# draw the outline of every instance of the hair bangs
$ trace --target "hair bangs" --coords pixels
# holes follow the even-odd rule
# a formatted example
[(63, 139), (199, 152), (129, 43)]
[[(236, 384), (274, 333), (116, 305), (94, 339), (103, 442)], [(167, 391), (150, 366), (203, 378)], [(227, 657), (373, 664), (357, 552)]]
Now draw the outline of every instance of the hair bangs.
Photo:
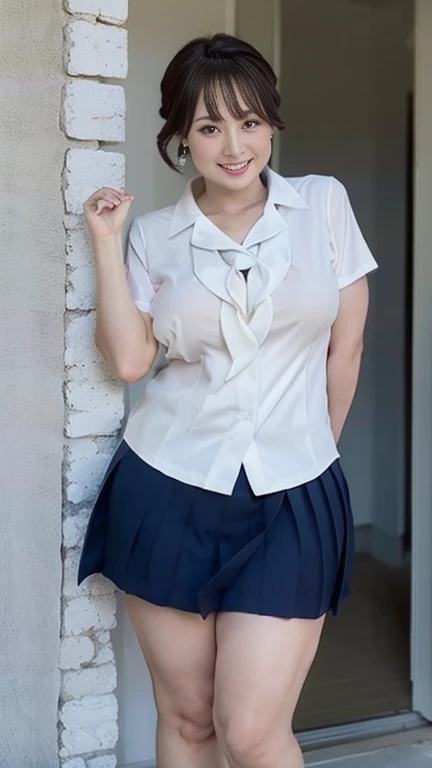
[(279, 122), (277, 114), (266, 104), (265, 91), (261, 95), (259, 85), (252, 77), (251, 73), (245, 72), (241, 65), (231, 60), (223, 66), (211, 66), (207, 68), (207, 72), (202, 72), (202, 79), (203, 85), (202, 89), (204, 102), (210, 119), (215, 122), (222, 121), (221, 105), (224, 104), (230, 116), (237, 120), (243, 119), (250, 111), (268, 123)]

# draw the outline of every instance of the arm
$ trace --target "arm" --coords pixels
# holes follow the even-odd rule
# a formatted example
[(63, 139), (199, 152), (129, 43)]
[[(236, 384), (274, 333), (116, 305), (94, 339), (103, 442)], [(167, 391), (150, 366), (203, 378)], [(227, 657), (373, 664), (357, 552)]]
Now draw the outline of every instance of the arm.
[(124, 381), (131, 382), (140, 378), (148, 372), (155, 358), (157, 351), (157, 343), (152, 332), (152, 322), (149, 314), (138, 309), (130, 292), (124, 266), (121, 239), (121, 230), (133, 198), (124, 191), (111, 188), (101, 188), (84, 203), (84, 215), (91, 238), (96, 270), (97, 300), (97, 315), (95, 339), (96, 346), (115, 374)]
[(338, 314), (332, 328), (327, 363), (327, 383), (328, 405), (331, 426), (336, 442), (338, 442), (355, 394), (359, 375), (363, 346), (363, 336), (369, 301), (369, 295), (367, 278), (363, 277), (340, 291), (340, 306)]
[(95, 337), (96, 346), (114, 373), (125, 382), (136, 381), (148, 372), (156, 356), (158, 347), (152, 331), (152, 320), (148, 313), (140, 312), (130, 294), (125, 272), (120, 235), (93, 241), (93, 248), (97, 279), (97, 317)]

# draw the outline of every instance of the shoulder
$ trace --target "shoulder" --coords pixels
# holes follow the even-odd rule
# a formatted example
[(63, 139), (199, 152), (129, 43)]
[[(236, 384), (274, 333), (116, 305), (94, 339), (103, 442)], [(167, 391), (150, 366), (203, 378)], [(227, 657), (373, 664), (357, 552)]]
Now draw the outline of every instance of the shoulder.
[(331, 227), (331, 223), (334, 219), (345, 215), (350, 208), (350, 203), (348, 193), (344, 184), (337, 178), (331, 175), (308, 174), (300, 177), (287, 177), (286, 179), (294, 188), (307, 204), (310, 210), (319, 217), (326, 220), (327, 225)]
[(294, 177), (285, 177), (286, 181), (293, 186), (296, 190), (307, 202), (315, 200), (319, 198), (329, 198), (329, 196), (334, 194), (339, 195), (346, 193), (345, 187), (341, 181), (331, 175), (307, 174), (309, 175)]

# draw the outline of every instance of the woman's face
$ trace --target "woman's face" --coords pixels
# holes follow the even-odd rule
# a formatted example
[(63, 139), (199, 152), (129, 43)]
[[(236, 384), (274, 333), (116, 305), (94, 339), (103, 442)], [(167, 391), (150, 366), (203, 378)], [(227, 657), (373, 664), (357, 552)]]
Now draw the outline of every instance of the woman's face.
[(245, 114), (242, 119), (237, 120), (230, 115), (222, 98), (219, 99), (218, 105), (222, 120), (215, 123), (209, 119), (202, 93), (197, 104), (191, 128), (186, 140), (189, 147), (194, 165), (207, 182), (213, 183), (234, 191), (246, 188), (251, 182), (255, 181), (268, 162), (271, 154), (271, 138), (273, 131), (271, 126), (249, 110), (238, 93), (237, 96), (239, 103)]

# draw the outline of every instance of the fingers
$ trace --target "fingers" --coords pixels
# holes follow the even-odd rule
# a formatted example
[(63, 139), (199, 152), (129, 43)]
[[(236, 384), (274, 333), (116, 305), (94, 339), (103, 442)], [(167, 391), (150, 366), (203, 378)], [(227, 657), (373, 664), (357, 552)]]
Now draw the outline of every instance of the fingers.
[(113, 208), (119, 206), (126, 199), (126, 195), (122, 191), (118, 191), (114, 189), (109, 188), (105, 188), (100, 191), (100, 195), (97, 201), (99, 203), (102, 201), (108, 205), (103, 206)]
[(90, 207), (97, 213), (100, 213), (104, 210), (110, 209), (111, 210), (119, 206), (124, 202), (133, 200), (133, 196), (128, 194), (124, 188), (116, 189), (115, 188), (103, 187), (90, 196), (84, 205)]

